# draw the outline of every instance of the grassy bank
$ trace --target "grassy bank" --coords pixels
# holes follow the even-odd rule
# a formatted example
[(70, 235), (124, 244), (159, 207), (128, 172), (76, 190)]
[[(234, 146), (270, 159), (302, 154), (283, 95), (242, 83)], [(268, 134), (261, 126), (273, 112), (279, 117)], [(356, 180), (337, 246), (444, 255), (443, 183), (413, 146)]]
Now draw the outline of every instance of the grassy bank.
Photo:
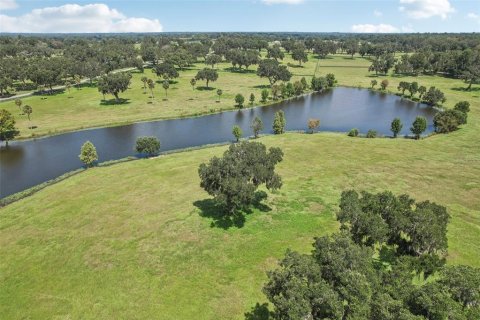
[(397, 193), (409, 193), (418, 200), (429, 199), (447, 206), (452, 216), (449, 232), (449, 263), (463, 263), (480, 266), (477, 253), (480, 249), (480, 187), (477, 180), (480, 175), (479, 145), (468, 128), (449, 135), (439, 135), (425, 140), (357, 139), (331, 133), (309, 135), (293, 133), (260, 138), (266, 145), (282, 147), (286, 155), (278, 170), (284, 179), (284, 187), (265, 202), (266, 207), (256, 209), (248, 215), (243, 227), (219, 228), (209, 196), (200, 188), (196, 172), (199, 164), (222, 152), (226, 147), (215, 147), (87, 170), (0, 210), (0, 313), (7, 318), (150, 318), (181, 319), (239, 319), (258, 301), (265, 301), (260, 289), (266, 278), (265, 271), (271, 269), (287, 248), (309, 252), (312, 237), (336, 231), (335, 215), (340, 192), (348, 187), (377, 191), (389, 189)]

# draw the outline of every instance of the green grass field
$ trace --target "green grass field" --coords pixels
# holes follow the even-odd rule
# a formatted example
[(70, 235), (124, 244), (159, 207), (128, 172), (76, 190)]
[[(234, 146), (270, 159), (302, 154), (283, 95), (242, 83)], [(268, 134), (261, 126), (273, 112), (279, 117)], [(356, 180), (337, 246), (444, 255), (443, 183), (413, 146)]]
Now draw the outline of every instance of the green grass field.
[[(478, 138), (480, 127), (480, 104), (478, 84), (470, 93), (460, 90), (464, 85), (461, 81), (438, 77), (422, 76), (414, 79), (425, 86), (435, 85), (446, 92), (448, 108), (463, 99), (472, 102), (468, 123), (459, 131), (446, 135), (438, 135), (418, 141), (406, 139), (362, 139), (334, 133), (304, 134), (294, 133), (260, 138), (261, 143), (282, 148), (286, 157), (278, 167), (285, 184), (279, 192), (269, 195), (264, 208), (255, 209), (247, 216), (243, 227), (222, 228), (215, 226), (214, 210), (208, 196), (199, 186), (197, 165), (222, 152), (226, 147), (215, 147), (91, 169), (56, 184), (0, 210), (0, 314), (7, 319), (101, 319), (108, 318), (131, 319), (159, 318), (166, 319), (241, 319), (256, 303), (265, 301), (261, 289), (266, 279), (266, 271), (272, 269), (288, 248), (309, 253), (313, 237), (337, 231), (335, 218), (340, 192), (349, 188), (372, 191), (391, 190), (398, 194), (407, 193), (419, 200), (432, 200), (447, 207), (452, 217), (448, 230), (449, 246), (448, 263), (480, 266), (480, 142)], [(149, 106), (137, 80), (123, 97), (132, 99), (131, 105), (99, 107), (100, 94), (88, 95), (93, 89), (72, 90), (70, 100), (61, 95), (41, 100), (35, 97), (30, 100), (44, 104), (45, 113), (36, 120), (41, 131), (41, 121), (53, 131), (73, 128), (75, 124), (104, 120), (116, 114), (118, 122), (198, 112), (210, 101), (206, 108), (233, 107), (233, 95), (241, 90), (248, 94), (255, 86), (267, 83), (253, 74), (220, 73), (219, 81), (211, 85), (225, 91), (221, 104), (215, 103), (215, 92), (195, 91), (200, 100), (190, 101), (186, 93), (193, 94), (187, 82), (195, 71), (188, 76), (183, 74), (166, 107), (161, 99), (163, 93), (157, 88), (157, 103)], [(320, 61), (320, 74), (335, 72), (340, 85), (369, 86), (371, 78), (366, 69), (367, 60), (337, 57)], [(72, 101), (69, 125), (48, 115), (49, 101), (57, 112), (63, 107), (51, 101)], [(317, 61), (309, 61), (304, 68), (291, 68), (297, 76), (311, 74)], [(408, 77), (388, 77), (394, 91), (399, 80), (413, 81)], [(85, 99), (83, 106), (78, 105), (83, 95)], [(135, 102), (135, 95), (144, 102)]]

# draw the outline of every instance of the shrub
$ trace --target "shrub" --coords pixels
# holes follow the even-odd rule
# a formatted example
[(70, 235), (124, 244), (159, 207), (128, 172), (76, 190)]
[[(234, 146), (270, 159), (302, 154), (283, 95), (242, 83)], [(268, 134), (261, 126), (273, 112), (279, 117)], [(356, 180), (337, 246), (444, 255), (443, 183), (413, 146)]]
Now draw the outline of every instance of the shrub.
[(415, 135), (415, 139), (419, 139), (421, 134), (426, 130), (427, 126), (427, 122), (425, 117), (417, 116), (413, 123), (412, 122), (412, 127), (410, 128), (411, 132)]
[(457, 130), (459, 125), (465, 122), (466, 114), (458, 110), (453, 110), (452, 109), (439, 112), (435, 115), (433, 121), (435, 129), (435, 132), (440, 133), (448, 133)]
[(357, 137), (359, 133), (358, 129), (357, 128), (353, 128), (349, 131), (348, 136), (353, 137)]
[(98, 157), (95, 146), (89, 141), (87, 141), (82, 145), (81, 150), (81, 152), (79, 156), (80, 160), (88, 167), (91, 167), (98, 159)]
[(237, 106), (242, 109), (243, 105), (245, 99), (243, 95), (241, 94), (237, 94), (235, 97), (235, 101)]
[(147, 137), (140, 137), (136, 140), (136, 144), (135, 148), (136, 152), (150, 156), (158, 154), (160, 150), (160, 142), (158, 138), (154, 136), (151, 136)]
[(393, 134), (393, 136), (395, 139), (402, 129), (403, 127), (403, 125), (400, 119), (398, 118), (396, 118), (392, 121), (391, 126), (391, 130)]
[(377, 134), (377, 131), (371, 129), (371, 130), (368, 131), (366, 135), (366, 138), (376, 138)]
[(280, 111), (276, 112), (274, 119), (273, 126), (273, 130), (275, 134), (282, 134), (286, 131), (285, 130), (286, 121), (284, 113), (281, 109)]
[(467, 113), (470, 111), (470, 103), (467, 101), (462, 101), (455, 104), (454, 109), (462, 112)]
[(269, 91), (267, 89), (263, 89), (261, 92), (261, 102), (265, 103), (267, 100), (269, 96)]
[(381, 81), (381, 86), (382, 90), (386, 90), (387, 86), (388, 88), (389, 82), (387, 79), (385, 79)]
[(444, 93), (434, 87), (430, 87), (423, 97), (424, 102), (432, 106), (437, 106), (440, 104), (445, 102), (446, 100)]
[(232, 133), (234, 136), (237, 142), (238, 142), (243, 134), (243, 132), (241, 128), (237, 125), (234, 125), (232, 129)]
[(311, 133), (312, 133), (319, 127), (320, 123), (320, 119), (318, 119), (312, 118), (308, 120), (308, 127)]

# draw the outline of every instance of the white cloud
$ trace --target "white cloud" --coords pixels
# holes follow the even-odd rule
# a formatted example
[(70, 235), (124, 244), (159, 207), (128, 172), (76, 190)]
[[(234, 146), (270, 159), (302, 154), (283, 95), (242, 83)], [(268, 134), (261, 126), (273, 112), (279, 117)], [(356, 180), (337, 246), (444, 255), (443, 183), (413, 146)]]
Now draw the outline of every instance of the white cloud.
[(374, 10), (374, 14), (376, 17), (380, 17), (384, 15), (383, 14), (382, 12), (378, 10)]
[(477, 20), (478, 23), (480, 23), (480, 15), (475, 13), (468, 13), (467, 16), (467, 18), (475, 20)]
[(399, 8), (399, 10), (406, 13), (410, 17), (416, 19), (424, 19), (437, 16), (441, 17), (443, 19), (447, 19), (448, 15), (456, 11), (455, 10), (450, 3), (449, 0), (400, 0), (400, 4), (403, 4)]
[(357, 25), (352, 25), (351, 29), (353, 32), (360, 33), (392, 33), (399, 32), (397, 28), (391, 25), (387, 24), (380, 24), (376, 25), (370, 24), (355, 24)]
[(401, 31), (404, 33), (413, 33), (414, 31), (413, 26), (411, 24), (407, 24), (409, 25), (403, 26), (401, 27)]
[(304, 2), (304, 0), (262, 0), (262, 2), (269, 5), (276, 4), (299, 4)]
[(10, 10), (15, 9), (19, 6), (18, 5), (15, 0), (0, 0), (0, 10)]
[(68, 4), (56, 7), (48, 7), (40, 9), (35, 9), (28, 13), (17, 17), (4, 15), (0, 15), (0, 29), (3, 32), (42, 32), (67, 33), (71, 32), (84, 33), (123, 32), (158, 32), (162, 31), (162, 26), (158, 19), (149, 19), (143, 18), (127, 17), (116, 9), (110, 8), (105, 4), (89, 4), (85, 5), (71, 4)]

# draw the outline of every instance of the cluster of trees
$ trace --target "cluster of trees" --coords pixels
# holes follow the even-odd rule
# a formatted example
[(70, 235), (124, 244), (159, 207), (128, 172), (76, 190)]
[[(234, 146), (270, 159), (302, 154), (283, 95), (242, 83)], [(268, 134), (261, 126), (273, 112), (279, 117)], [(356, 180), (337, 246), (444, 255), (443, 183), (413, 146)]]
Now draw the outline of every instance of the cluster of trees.
[[(420, 139), (421, 135), (426, 131), (427, 127), (427, 122), (426, 118), (421, 116), (417, 116), (411, 125), (410, 130), (414, 136), (415, 139)], [(398, 134), (403, 130), (403, 124), (400, 118), (395, 118), (391, 123), (390, 129), (392, 132), (393, 138), (397, 138)], [(347, 135), (351, 137), (359, 137), (359, 130), (356, 128), (352, 128)], [(376, 138), (378, 133), (374, 130), (369, 130), (365, 136), (367, 138)]]
[[(269, 319), (401, 319), (416, 320), (459, 319), (472, 320), (480, 317), (480, 269), (467, 266), (444, 266), (447, 249), (447, 229), (449, 215), (445, 207), (429, 201), (417, 202), (407, 195), (396, 196), (389, 192), (374, 194), (362, 191), (361, 196), (354, 190), (342, 192), (339, 211), (337, 218), (341, 224), (341, 233), (315, 238), (312, 254), (302, 254), (289, 250), (276, 270), (268, 272), (268, 281), (264, 286), (263, 291), (273, 307), (273, 311), (268, 310), (266, 305), (257, 304), (255, 312), (246, 314), (248, 319), (261, 312)], [(419, 279), (414, 285), (414, 275)]]
[(467, 117), (470, 110), (470, 103), (466, 101), (461, 101), (456, 104), (453, 109), (449, 109), (438, 112), (434, 117), (433, 122), (435, 129), (436, 133), (448, 133), (457, 130), (460, 125), (467, 123)]
[(433, 86), (427, 90), (425, 86), (421, 85), (419, 86), (418, 82), (411, 82), (401, 81), (397, 88), (402, 94), (402, 96), (405, 95), (405, 91), (408, 91), (410, 94), (410, 98), (413, 98), (415, 94), (419, 93), (419, 100), (429, 105), (434, 106), (438, 106), (446, 101), (444, 93), (440, 90)]

